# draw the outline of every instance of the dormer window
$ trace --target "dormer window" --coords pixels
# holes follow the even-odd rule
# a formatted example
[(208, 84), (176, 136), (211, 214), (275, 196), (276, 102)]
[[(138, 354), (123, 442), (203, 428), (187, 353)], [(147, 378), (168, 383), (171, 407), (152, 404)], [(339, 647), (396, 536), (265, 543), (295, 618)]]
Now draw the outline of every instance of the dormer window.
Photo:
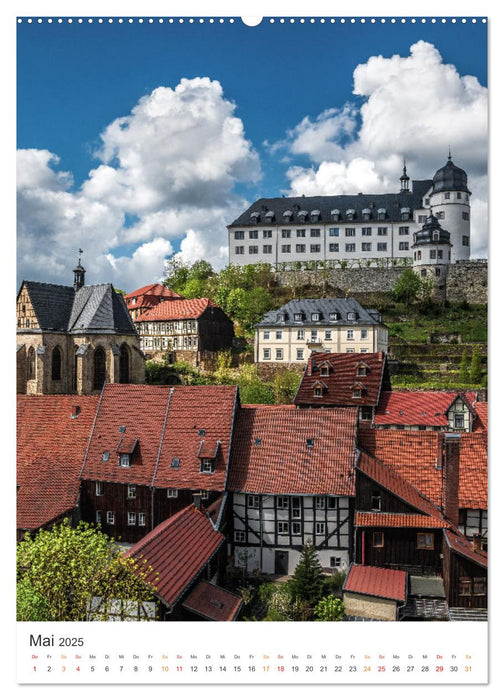
[(274, 212), (270, 210), (271, 211), (267, 211), (265, 215), (265, 220), (267, 223), (271, 223), (273, 221), (274, 217)]
[(363, 364), (359, 364), (357, 368), (357, 376), (366, 376), (367, 374), (368, 369), (367, 365)]
[(319, 321), (320, 319), (320, 313), (316, 312), (315, 312), (311, 314), (311, 320), (314, 321)]
[(380, 220), (385, 220), (386, 216), (386, 209), (382, 208), (379, 208), (377, 211), (377, 219)]
[(439, 232), (437, 231), (436, 230), (433, 234), (433, 240), (435, 241), (439, 241)]
[(283, 213), (283, 222), (285, 222), (286, 223), (291, 221), (292, 219), (292, 211), (288, 210)]
[(119, 462), (121, 467), (129, 468), (131, 465), (130, 454), (120, 454), (119, 457), (120, 462)]
[(353, 220), (355, 215), (355, 210), (353, 209), (350, 209), (346, 210), (346, 219), (349, 220)]
[(280, 313), (278, 314), (277, 315), (277, 322), (285, 322), (285, 313)]
[(250, 219), (251, 219), (253, 223), (257, 223), (259, 219), (259, 215), (260, 216), (258, 212), (252, 212), (250, 215)]
[(131, 442), (125, 442), (124, 438), (122, 438), (116, 451), (118, 455), (118, 462), (120, 467), (127, 468), (131, 466), (133, 459), (133, 455), (135, 451), (137, 445), (139, 441), (138, 438)]
[(347, 320), (350, 321), (356, 321), (357, 314), (355, 313), (357, 312), (347, 312)]
[(326, 364), (325, 364), (320, 367), (320, 375), (323, 376), (329, 376), (329, 366)]
[(401, 210), (401, 220), (404, 221), (409, 220), (411, 216), (411, 211), (409, 207), (402, 207)]
[(203, 473), (210, 474), (214, 473), (215, 469), (215, 460), (210, 458), (203, 458), (202, 460), (201, 458), (200, 472)]
[(312, 210), (310, 215), (311, 219), (311, 222), (315, 222), (319, 221), (320, 217), (320, 211), (318, 210)]
[(308, 212), (304, 210), (302, 210), (298, 212), (298, 219), (300, 222), (304, 222), (307, 220)]
[(336, 321), (339, 319), (340, 315), (338, 312), (331, 312), (329, 315), (330, 322), (331, 321)]
[(353, 398), (362, 398), (362, 391), (360, 387), (355, 387), (353, 390)]
[(362, 210), (362, 219), (365, 220), (370, 220), (371, 216), (371, 210), (368, 208), (366, 208)]
[(175, 457), (173, 457), (170, 466), (170, 468), (179, 468), (180, 466), (180, 459)]
[(323, 396), (327, 387), (327, 385), (322, 382), (318, 381), (316, 381), (312, 386), (313, 390), (313, 394), (315, 398), (319, 398)]
[(332, 221), (339, 221), (340, 219), (340, 210), (336, 209), (335, 209), (331, 211), (331, 217)]
[(303, 318), (303, 313), (295, 313), (294, 316), (294, 321), (297, 322), (302, 322)]

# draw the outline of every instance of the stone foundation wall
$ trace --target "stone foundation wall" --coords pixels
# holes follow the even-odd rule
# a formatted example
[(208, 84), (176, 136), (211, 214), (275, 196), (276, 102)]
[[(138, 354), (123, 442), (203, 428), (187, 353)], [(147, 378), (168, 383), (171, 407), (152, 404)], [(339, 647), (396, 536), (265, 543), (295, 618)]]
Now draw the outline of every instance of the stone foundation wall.
[[(301, 287), (306, 286), (319, 287), (319, 295), (351, 296), (357, 294), (388, 292), (392, 291), (397, 281), (404, 272), (405, 267), (378, 268), (374, 267), (363, 267), (321, 271), (310, 271), (306, 270), (277, 272), (276, 278), (281, 286), (290, 287)], [(488, 267), (486, 259), (477, 261), (460, 261), (449, 266), (445, 281), (446, 297), (449, 302), (457, 302), (466, 301), (472, 304), (487, 304)]]

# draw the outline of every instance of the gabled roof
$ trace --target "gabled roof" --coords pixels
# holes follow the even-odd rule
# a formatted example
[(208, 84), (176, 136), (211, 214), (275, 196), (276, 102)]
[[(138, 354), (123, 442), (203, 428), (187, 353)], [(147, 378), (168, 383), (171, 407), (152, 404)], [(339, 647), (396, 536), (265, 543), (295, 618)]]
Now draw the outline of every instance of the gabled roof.
[(360, 511), (355, 513), (354, 523), (356, 527), (391, 528), (435, 529), (443, 528), (449, 528), (451, 524), (446, 521), (441, 521), (436, 517), (428, 515), (401, 513), (364, 512)]
[(127, 310), (126, 305), (121, 295), (115, 291), (111, 284), (86, 285), (75, 291), (73, 287), (28, 281), (24, 281), (22, 286), (25, 285), (35, 312), (41, 330), (50, 331), (58, 330), (75, 334), (112, 332), (130, 335), (136, 335), (136, 331)]
[[(309, 358), (298, 390), (293, 402), (299, 406), (306, 405), (361, 406), (359, 405), (373, 406), (378, 403), (382, 386), (389, 387), (386, 354), (381, 352), (365, 354), (365, 357), (352, 353), (335, 353), (313, 352)], [(315, 381), (325, 382), (327, 389), (321, 397), (314, 397), (313, 386)], [(351, 388), (356, 381), (362, 384), (365, 389), (362, 396), (358, 398), (354, 397)], [(358, 376), (358, 368), (364, 363), (367, 368), (366, 375)], [(331, 368), (328, 374), (321, 374), (320, 368), (327, 365)]]
[(135, 321), (137, 323), (145, 321), (165, 321), (176, 320), (197, 319), (209, 308), (220, 308), (216, 303), (207, 298), (201, 298), (199, 299), (177, 299), (161, 302), (157, 305), (141, 314)]
[[(379, 319), (379, 313), (372, 309), (365, 309), (355, 298), (343, 298), (305, 299), (291, 300), (278, 309), (267, 312), (262, 320), (255, 327), (282, 327), (289, 326), (296, 327), (317, 326), (383, 325)], [(357, 313), (357, 319), (352, 321), (347, 319), (347, 313)], [(294, 314), (304, 314), (304, 320), (299, 322), (294, 320)], [(317, 312), (320, 316), (318, 321), (311, 320), (311, 315)], [(330, 314), (339, 313), (339, 320), (331, 320)], [(278, 315), (284, 315), (283, 321), (278, 320)]]
[(98, 396), (49, 395), (37, 396), (17, 395), (17, 527), (21, 529), (35, 529), (51, 522), (77, 506), (80, 483), (79, 475), (98, 403)]
[[(150, 485), (153, 481), (171, 387), (127, 384), (106, 384), (102, 393), (96, 419), (91, 436), (89, 448), (81, 473), (81, 479), (144, 485)], [(120, 467), (117, 452), (122, 443), (131, 445), (138, 440), (130, 468)], [(110, 457), (104, 462), (103, 455), (108, 452)]]
[(226, 590), (207, 581), (200, 581), (184, 601), (183, 607), (209, 620), (216, 621), (232, 621), (236, 619), (243, 603), (242, 598)]
[(353, 470), (357, 416), (357, 408), (325, 408), (293, 410), (291, 406), (252, 406), (241, 408), (238, 413), (233, 444), (228, 489), (232, 491), (268, 494), (311, 494), (354, 495), (354, 477)]
[(355, 593), (404, 602), (407, 596), (407, 576), (406, 572), (370, 566), (366, 566), (352, 563), (343, 587), (343, 592)]
[(473, 426), (473, 430), (477, 431), (481, 430), (486, 431), (488, 430), (488, 403), (481, 401), (476, 401), (473, 406), (477, 418)]
[[(238, 396), (237, 386), (175, 386), (171, 400), (166, 421), (156, 474), (152, 485), (156, 487), (199, 489), (210, 491), (221, 491), (225, 489), (228, 473), (230, 445)], [(201, 458), (200, 447), (207, 454), (207, 446), (212, 452), (211, 458), (215, 458), (215, 471), (211, 473), (201, 473)], [(171, 466), (174, 459), (179, 460), (177, 469)]]
[(153, 283), (142, 287), (127, 294), (124, 297), (127, 302), (134, 298), (146, 295), (156, 297), (159, 299), (160, 297), (168, 299), (182, 299), (183, 297), (176, 292), (161, 284), (157, 283)]
[(422, 514), (431, 516), (437, 519), (443, 519), (439, 509), (421, 493), (409, 482), (394, 470), (386, 466), (376, 458), (372, 457), (364, 452), (361, 452), (356, 465), (357, 469), (408, 505), (416, 509)]
[[(413, 180), (411, 183), (412, 193), (384, 194), (366, 194), (298, 197), (261, 198), (255, 202), (229, 226), (237, 227), (254, 225), (250, 215), (255, 211), (260, 215), (256, 223), (264, 221), (266, 212), (273, 212), (275, 223), (283, 223), (283, 213), (289, 210), (293, 213), (293, 223), (299, 223), (296, 210), (303, 211), (307, 213), (316, 210), (320, 212), (319, 222), (332, 223), (331, 211), (337, 209), (344, 215), (347, 210), (352, 209), (357, 213), (355, 221), (362, 220), (361, 214), (362, 210), (369, 208), (371, 212), (371, 220), (377, 220), (376, 212), (381, 208), (385, 208), (387, 213), (386, 220), (400, 221), (401, 208), (406, 207), (413, 209), (422, 208), (422, 198), (432, 185), (432, 180)], [(352, 223), (343, 221), (338, 222), (341, 225)]]
[(128, 550), (127, 556), (134, 558), (144, 571), (147, 566), (152, 566), (152, 572), (146, 580), (155, 586), (155, 594), (169, 607), (174, 606), (203, 570), (225, 540), (224, 536), (214, 528), (210, 520), (204, 511), (197, 510), (193, 505), (189, 505), (159, 525)]
[(448, 425), (447, 412), (454, 401), (460, 396), (473, 414), (474, 412), (472, 405), (475, 400), (475, 392), (466, 393), (435, 391), (421, 391), (395, 390), (382, 392), (379, 404), (376, 410), (374, 420), (374, 425), (419, 425), (444, 427)]
[(446, 542), (451, 550), (475, 563), (487, 568), (488, 562), (488, 558), (486, 552), (474, 551), (472, 541), (459, 533), (457, 533), (447, 530), (444, 533)]
[[(237, 393), (236, 386), (163, 386), (107, 384), (104, 388), (84, 465), (81, 474), (81, 479), (135, 484), (182, 489), (224, 491), (227, 476), (229, 450)], [(201, 459), (199, 455), (200, 445), (203, 440), (212, 447), (216, 456), (215, 472), (211, 474), (200, 474)], [(134, 452), (130, 467), (120, 467), (117, 453), (124, 452), (123, 445)], [(177, 468), (171, 467), (174, 458), (178, 459)], [(109, 452), (108, 461), (103, 461), (103, 454)]]
[[(443, 500), (443, 471), (439, 467), (442, 463), (441, 443), (442, 434), (433, 431), (393, 430), (378, 430), (359, 426), (358, 443), (361, 448), (398, 473), (434, 503), (440, 506)], [(459, 508), (487, 509), (487, 495), (488, 473), (486, 432), (481, 431), (476, 433), (462, 433), (460, 439)]]

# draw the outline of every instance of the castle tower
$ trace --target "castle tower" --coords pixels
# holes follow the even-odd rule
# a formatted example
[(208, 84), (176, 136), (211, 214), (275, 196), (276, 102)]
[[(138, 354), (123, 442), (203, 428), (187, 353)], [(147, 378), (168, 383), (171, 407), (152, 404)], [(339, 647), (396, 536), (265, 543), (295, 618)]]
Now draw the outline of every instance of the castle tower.
[(470, 192), (467, 186), (467, 175), (465, 171), (455, 165), (449, 152), (447, 163), (434, 174), (433, 185), (429, 204), (433, 215), (450, 231), (452, 248), (451, 255), (452, 262), (459, 260), (466, 260), (470, 258)]
[(434, 296), (443, 301), (446, 297), (446, 277), (451, 260), (452, 248), (450, 232), (441, 227), (438, 220), (431, 211), (421, 230), (413, 234), (414, 241), (411, 247), (413, 254), (413, 269), (420, 277), (433, 280), (434, 285)]
[(401, 186), (400, 187), (400, 194), (406, 194), (410, 193), (410, 179), (407, 174), (406, 167), (406, 162), (404, 159), (403, 164), (403, 173), (400, 179)]

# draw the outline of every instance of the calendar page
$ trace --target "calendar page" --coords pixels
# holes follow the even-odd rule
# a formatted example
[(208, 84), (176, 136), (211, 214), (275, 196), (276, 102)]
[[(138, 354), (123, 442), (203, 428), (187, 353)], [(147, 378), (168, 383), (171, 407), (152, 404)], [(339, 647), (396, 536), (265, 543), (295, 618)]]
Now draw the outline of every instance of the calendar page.
[(347, 8), (289, 5), (277, 8), (167, 7), (157, 3), (72, 6), (20, 7), (7, 21), (16, 45), (17, 228), (16, 263), (16, 595), (15, 665), (18, 692), (113, 685), (234, 687), (239, 693), (249, 687), (306, 686), (487, 686), (489, 681), (488, 550), (488, 24), (486, 10), (463, 3), (454, 15), (427, 6)]

